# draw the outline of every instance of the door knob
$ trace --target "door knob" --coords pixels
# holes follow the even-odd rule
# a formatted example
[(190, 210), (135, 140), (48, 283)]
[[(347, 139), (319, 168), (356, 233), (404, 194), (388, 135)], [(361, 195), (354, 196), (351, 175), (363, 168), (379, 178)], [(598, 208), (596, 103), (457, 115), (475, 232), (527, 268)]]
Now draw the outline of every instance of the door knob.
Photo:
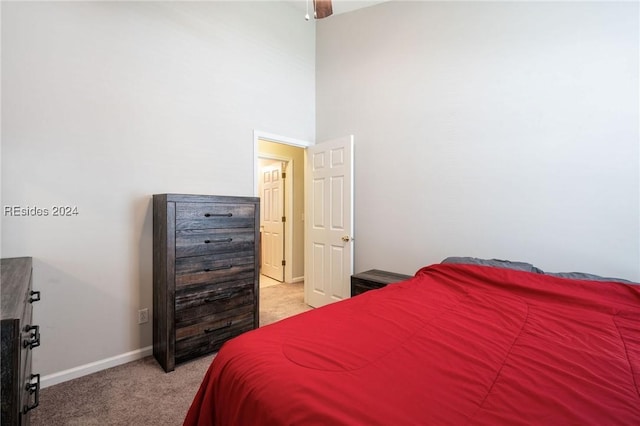
[(341, 238), (343, 242), (347, 242), (351, 241), (351, 238), (348, 236), (344, 236)]

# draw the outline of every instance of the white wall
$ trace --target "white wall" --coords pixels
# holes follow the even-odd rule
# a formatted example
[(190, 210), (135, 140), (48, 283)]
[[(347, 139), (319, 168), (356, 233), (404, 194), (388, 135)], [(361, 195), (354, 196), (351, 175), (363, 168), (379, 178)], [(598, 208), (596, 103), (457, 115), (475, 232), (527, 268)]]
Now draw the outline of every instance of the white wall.
[(320, 21), (317, 27), (317, 141), (351, 133), (355, 135), (355, 176), (356, 272), (375, 267), (413, 274), (419, 267), (456, 255), (529, 261), (548, 271), (583, 271), (640, 281), (640, 166), (638, 108), (639, 3), (633, 2), (413, 2), (395, 1)]
[(34, 283), (43, 298), (36, 307), (34, 317), (41, 326), (42, 346), (34, 351), (34, 370), (46, 376), (151, 346), (151, 323), (137, 325), (137, 309), (152, 306), (152, 223), (151, 194), (164, 192), (233, 195), (253, 195), (253, 129), (313, 141), (315, 133), (315, 29), (289, 4), (270, 2), (2, 2), (2, 205), (36, 206), (49, 209), (55, 205), (77, 206), (77, 217), (2, 217), (2, 257), (34, 256)]

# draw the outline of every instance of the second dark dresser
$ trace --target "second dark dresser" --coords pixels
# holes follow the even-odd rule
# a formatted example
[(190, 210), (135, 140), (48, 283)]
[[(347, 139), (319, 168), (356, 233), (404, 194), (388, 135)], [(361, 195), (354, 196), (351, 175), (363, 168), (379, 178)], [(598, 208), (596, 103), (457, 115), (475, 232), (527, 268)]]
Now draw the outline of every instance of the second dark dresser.
[(40, 374), (32, 374), (32, 350), (40, 345), (40, 326), (32, 324), (32, 304), (40, 299), (40, 292), (32, 290), (32, 258), (28, 257), (1, 259), (1, 351), (0, 355), (1, 373), (1, 405), (0, 424), (5, 425), (29, 425), (30, 411), (39, 405)]
[(384, 287), (389, 284), (406, 280), (412, 277), (411, 276), (387, 271), (373, 269), (353, 275), (351, 277), (351, 297), (355, 296), (370, 290), (378, 289)]
[(153, 354), (166, 372), (174, 370), (176, 364), (216, 351), (227, 340), (259, 326), (259, 199), (254, 197), (242, 197), (203, 195), (159, 194), (153, 196)]

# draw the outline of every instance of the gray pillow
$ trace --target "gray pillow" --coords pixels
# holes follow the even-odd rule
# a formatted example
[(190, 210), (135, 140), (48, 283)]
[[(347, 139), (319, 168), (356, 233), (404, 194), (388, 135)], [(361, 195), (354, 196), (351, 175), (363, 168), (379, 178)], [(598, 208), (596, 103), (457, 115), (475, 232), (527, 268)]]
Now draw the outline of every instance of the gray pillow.
[(524, 262), (494, 259), (484, 259), (472, 257), (448, 257), (440, 263), (446, 264), (446, 263), (469, 264), (479, 265), (503, 268), (548, 275), (562, 278), (584, 280), (594, 281), (615, 282), (636, 285), (640, 285), (640, 283), (637, 283), (623, 279), (617, 278), (604, 277), (592, 274), (579, 272), (557, 272), (559, 273), (546, 272), (528, 263)]
[(587, 273), (575, 272), (565, 272), (553, 273), (547, 272), (544, 274), (548, 275), (563, 278), (583, 280), (597, 281), (616, 282), (638, 285), (638, 283), (618, 278), (603, 277), (596, 275)]
[(446, 264), (446, 263), (469, 264), (487, 266), (516, 270), (535, 273), (543, 273), (543, 271), (529, 263), (514, 261), (495, 259), (483, 259), (471, 257), (448, 257), (440, 263)]

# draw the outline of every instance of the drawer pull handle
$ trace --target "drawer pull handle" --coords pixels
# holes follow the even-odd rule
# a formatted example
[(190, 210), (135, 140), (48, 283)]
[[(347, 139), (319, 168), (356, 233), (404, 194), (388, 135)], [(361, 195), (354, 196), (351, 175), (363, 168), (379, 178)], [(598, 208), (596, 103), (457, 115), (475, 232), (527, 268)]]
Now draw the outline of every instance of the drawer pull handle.
[(232, 323), (232, 321), (226, 321), (228, 322), (224, 325), (220, 327), (216, 328), (209, 328), (204, 330), (205, 333), (207, 334), (225, 329), (231, 327)]
[(223, 238), (225, 239), (204, 240), (205, 245), (206, 244), (213, 243), (227, 243), (232, 241), (232, 238)]
[(234, 266), (232, 265), (222, 265), (224, 266), (209, 268), (205, 268), (204, 271), (207, 272), (215, 271), (220, 270), (230, 269)]
[(23, 341), (23, 346), (26, 348), (32, 349), (36, 347), (40, 346), (40, 340), (39, 325), (32, 325), (34, 326), (27, 325), (24, 329), (25, 332), (32, 332), (28, 339)]
[[(24, 405), (23, 410), (23, 414), (25, 414), (29, 411), (38, 407), (39, 403), (40, 379), (40, 374), (31, 374), (29, 383), (26, 384), (26, 389), (29, 393), (34, 395), (34, 404), (28, 404)], [(35, 383), (30, 382), (35, 379), (37, 379)]]
[(211, 213), (205, 213), (204, 216), (208, 218), (209, 217), (231, 217), (234, 215), (231, 213), (225, 213), (221, 214)]
[(40, 296), (40, 291), (31, 291), (30, 294), (31, 298), (30, 296), (29, 302), (31, 303), (42, 300), (41, 299)]

